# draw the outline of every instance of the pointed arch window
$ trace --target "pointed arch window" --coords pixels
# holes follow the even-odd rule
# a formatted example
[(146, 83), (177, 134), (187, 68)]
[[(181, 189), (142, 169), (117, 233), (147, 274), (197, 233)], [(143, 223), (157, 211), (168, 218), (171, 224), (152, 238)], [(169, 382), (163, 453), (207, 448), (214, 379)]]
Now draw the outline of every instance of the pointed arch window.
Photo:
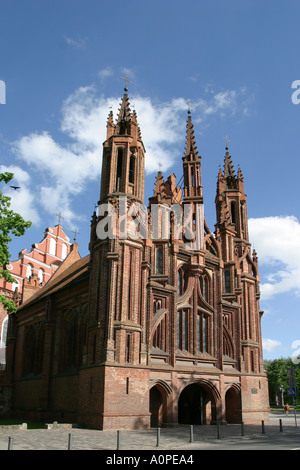
[(230, 269), (225, 269), (224, 274), (224, 292), (226, 293), (230, 293), (231, 291), (231, 282)]
[(208, 353), (209, 351), (209, 331), (210, 319), (209, 315), (208, 315), (201, 312), (197, 314), (197, 348), (199, 352), (204, 353)]
[(42, 373), (43, 365), (44, 354), (45, 336), (45, 325), (42, 321), (34, 324), (28, 325), (25, 329), (23, 350), (24, 350), (23, 358), (22, 371), (23, 375), (31, 374), (32, 375), (38, 375)]
[(125, 350), (126, 362), (128, 363), (132, 362), (131, 359), (131, 346), (132, 338), (131, 333), (127, 333), (126, 342), (126, 352)]
[(163, 251), (162, 247), (158, 247), (156, 248), (155, 263), (155, 270), (156, 274), (163, 274)]
[(119, 147), (117, 151), (117, 162), (116, 181), (116, 191), (120, 191), (121, 189), (122, 170), (123, 164), (123, 160), (124, 152), (123, 148)]
[(202, 351), (204, 352), (208, 352), (208, 317), (203, 315), (202, 318)]
[(184, 350), (188, 351), (188, 310), (186, 309), (181, 309), (183, 310), (178, 310), (177, 315), (177, 347), (178, 349), (183, 351)]
[(129, 264), (128, 285), (128, 319), (132, 319), (132, 310), (134, 303), (134, 252), (130, 250), (129, 257)]
[(204, 299), (208, 304), (210, 301), (210, 285), (208, 276), (206, 274), (204, 275), (199, 277), (199, 285), (200, 291)]
[(244, 206), (242, 204), (240, 209), (241, 217), (241, 226), (243, 231), (245, 227), (245, 221), (244, 214), (245, 214), (244, 210)]
[(230, 206), (231, 210), (231, 222), (232, 224), (236, 224), (236, 203), (233, 201), (232, 201)]
[(132, 155), (130, 156), (129, 169), (129, 183), (134, 184), (135, 176), (135, 159), (134, 155)]
[(194, 187), (195, 183), (195, 177), (194, 168), (192, 165), (191, 170), (191, 186)]

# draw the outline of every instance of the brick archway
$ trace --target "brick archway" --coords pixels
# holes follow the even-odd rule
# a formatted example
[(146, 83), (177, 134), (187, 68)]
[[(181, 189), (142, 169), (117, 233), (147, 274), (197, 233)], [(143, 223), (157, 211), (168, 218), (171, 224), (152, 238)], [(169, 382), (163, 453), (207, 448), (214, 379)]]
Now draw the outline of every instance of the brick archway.
[(220, 394), (213, 384), (207, 380), (201, 380), (190, 383), (183, 388), (179, 396), (178, 405), (178, 424), (208, 424), (216, 421), (217, 409), (217, 404), (220, 399)]
[(149, 395), (149, 408), (151, 416), (150, 421), (151, 427), (160, 427), (163, 423), (167, 421), (167, 399), (168, 395), (170, 395), (172, 391), (170, 387), (163, 381), (159, 380), (150, 388)]
[(239, 424), (242, 422), (241, 401), (241, 389), (239, 384), (234, 384), (228, 388), (225, 395), (225, 410), (226, 422), (234, 424)]

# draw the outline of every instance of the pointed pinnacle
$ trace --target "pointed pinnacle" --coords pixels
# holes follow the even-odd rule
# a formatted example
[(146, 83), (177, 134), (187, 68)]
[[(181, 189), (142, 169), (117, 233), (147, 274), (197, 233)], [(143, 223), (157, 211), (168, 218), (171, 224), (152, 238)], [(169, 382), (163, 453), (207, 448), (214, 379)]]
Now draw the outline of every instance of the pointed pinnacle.
[(191, 154), (192, 153), (193, 153), (195, 157), (199, 158), (198, 154), (197, 149), (194, 132), (192, 120), (190, 112), (189, 113), (189, 114), (186, 127), (187, 131), (186, 132), (186, 143), (185, 154), (186, 156)]

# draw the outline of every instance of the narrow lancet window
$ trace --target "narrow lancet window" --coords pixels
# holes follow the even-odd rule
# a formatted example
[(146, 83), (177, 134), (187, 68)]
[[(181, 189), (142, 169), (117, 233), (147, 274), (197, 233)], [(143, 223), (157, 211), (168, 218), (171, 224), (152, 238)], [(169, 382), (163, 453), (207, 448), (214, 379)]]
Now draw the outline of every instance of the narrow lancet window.
[(135, 158), (132, 154), (130, 157), (129, 172), (129, 183), (134, 184), (134, 180), (135, 164)]
[(156, 265), (156, 274), (163, 274), (163, 251), (161, 247), (158, 247), (156, 250), (156, 261), (155, 259)]
[(117, 163), (116, 182), (116, 191), (120, 191), (121, 189), (122, 168), (123, 162), (123, 149), (121, 148), (118, 149), (117, 158)]

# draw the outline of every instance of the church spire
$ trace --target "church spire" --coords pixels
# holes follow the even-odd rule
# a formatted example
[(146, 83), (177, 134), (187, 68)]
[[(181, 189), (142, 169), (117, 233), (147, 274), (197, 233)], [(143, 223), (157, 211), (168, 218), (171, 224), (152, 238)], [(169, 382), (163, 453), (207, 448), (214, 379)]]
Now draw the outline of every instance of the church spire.
[(227, 151), (225, 156), (224, 163), (224, 176), (226, 179), (229, 178), (235, 178), (235, 174), (234, 169), (229, 152)]
[(124, 90), (125, 92), (123, 96), (119, 110), (119, 113), (117, 118), (116, 129), (116, 134), (123, 135), (130, 135), (131, 131), (131, 123), (132, 117), (130, 108), (129, 99), (126, 91), (126, 87)]
[(195, 161), (199, 159), (195, 138), (194, 131), (191, 114), (191, 112), (189, 109), (188, 114), (188, 118), (186, 128), (186, 142), (185, 155), (184, 159), (187, 161)]
[(244, 192), (244, 183), (242, 171), (239, 167), (236, 175), (228, 148), (228, 139), (226, 136), (226, 151), (224, 159), (224, 170), (219, 169), (217, 181), (216, 203), (217, 217), (217, 224), (219, 228), (223, 226), (228, 228), (229, 226), (233, 230), (238, 238), (248, 240), (246, 196)]
[(201, 158), (198, 154), (195, 137), (191, 114), (190, 109), (188, 111), (188, 116), (186, 128), (186, 143), (185, 154), (183, 158), (184, 188), (184, 199), (197, 202), (202, 201), (201, 169)]
[(226, 150), (224, 161), (224, 170), (223, 175), (228, 189), (237, 189), (237, 186), (238, 180), (235, 173), (233, 164), (232, 163), (231, 156), (229, 152), (228, 144), (229, 140), (228, 141), (227, 135), (225, 139), (226, 141), (226, 146), (225, 150)]
[(107, 122), (107, 138), (103, 145), (103, 154), (100, 201), (105, 201), (110, 196), (116, 196), (122, 194), (139, 201), (143, 201), (144, 195), (144, 171), (145, 163), (144, 159), (145, 151), (140, 132), (135, 111), (131, 112), (127, 90), (127, 80), (120, 106), (116, 123), (114, 124), (112, 111), (110, 111)]

